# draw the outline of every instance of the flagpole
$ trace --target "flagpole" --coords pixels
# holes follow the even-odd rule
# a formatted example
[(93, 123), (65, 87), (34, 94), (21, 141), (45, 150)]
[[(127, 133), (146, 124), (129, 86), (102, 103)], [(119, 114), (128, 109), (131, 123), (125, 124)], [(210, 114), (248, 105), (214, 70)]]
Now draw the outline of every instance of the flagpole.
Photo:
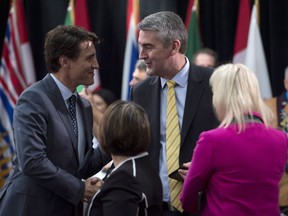
[(259, 27), (260, 25), (260, 5), (259, 0), (255, 0), (255, 3), (254, 1), (257, 11), (257, 23)]
[(139, 19), (140, 15), (140, 11), (139, 13), (140, 9), (139, 4), (139, 0), (134, 0), (133, 5), (134, 19), (135, 17), (135, 23), (138, 24), (140, 17)]
[(194, 4), (193, 7), (195, 7), (196, 11), (197, 19), (199, 16), (199, 10), (198, 3), (199, 5), (199, 0), (194, 0)]
[(71, 17), (71, 24), (74, 25), (75, 23), (75, 1), (73, 0), (69, 0), (69, 6)]

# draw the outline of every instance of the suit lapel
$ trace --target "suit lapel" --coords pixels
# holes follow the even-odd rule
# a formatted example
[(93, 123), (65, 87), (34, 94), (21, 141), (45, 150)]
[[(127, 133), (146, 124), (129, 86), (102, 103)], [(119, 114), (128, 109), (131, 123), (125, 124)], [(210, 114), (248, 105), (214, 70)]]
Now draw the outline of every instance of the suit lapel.
[(151, 103), (147, 103), (147, 109), (146, 107), (147, 113), (151, 114), (150, 115), (150, 119), (152, 131), (157, 131), (155, 134), (155, 140), (159, 142), (160, 138), (160, 95), (161, 91), (160, 84), (160, 79), (155, 77), (149, 84), (151, 88), (150, 88), (148, 93), (147, 95), (148, 99), (145, 101), (151, 101)]
[(91, 155), (88, 154), (88, 152), (91, 152), (92, 146), (92, 140), (93, 138), (92, 133), (93, 117), (92, 112), (92, 108), (90, 104), (84, 99), (80, 96), (78, 94), (78, 99), (82, 117), (83, 118), (83, 122), (85, 137), (84, 150), (84, 154), (80, 165), (78, 171), (81, 172), (81, 170), (86, 170), (86, 166), (87, 166), (90, 159), (91, 159)]
[[(203, 78), (201, 74), (194, 65), (190, 64), (187, 91), (184, 111), (182, 127), (181, 134), (181, 146), (184, 141), (190, 129), (202, 96), (205, 88), (203, 84)], [(154, 138), (153, 143), (159, 143), (160, 137), (160, 106), (161, 98), (160, 100), (161, 90), (160, 77), (156, 77), (149, 82), (150, 88), (145, 96), (148, 99), (143, 101), (151, 101), (142, 105), (145, 109), (149, 115), (151, 126), (151, 130), (155, 132), (153, 138)], [(159, 145), (156, 146), (159, 147)]]
[[(78, 95), (78, 99), (81, 112), (81, 114), (83, 118), (83, 122), (85, 134), (86, 139), (87, 139), (85, 143), (85, 153), (88, 147), (92, 147), (92, 140), (93, 139), (92, 134), (93, 117), (92, 114), (92, 108), (88, 102), (84, 100), (81, 96)], [(91, 144), (91, 145), (87, 145), (90, 144)]]
[(63, 124), (67, 131), (71, 139), (72, 144), (74, 151), (77, 156), (77, 160), (78, 158), (78, 154), (76, 138), (73, 129), (73, 125), (72, 127), (71, 121), (65, 102), (62, 97), (61, 93), (52, 77), (49, 74), (45, 76), (43, 80), (47, 93), (48, 96), (54, 105), (54, 107), (57, 111), (59, 115), (62, 120)]
[(190, 129), (194, 116), (195, 118), (196, 111), (198, 107), (205, 87), (202, 83), (203, 77), (202, 79), (201, 73), (198, 72), (197, 68), (192, 64), (190, 64), (189, 74), (188, 81), (187, 91), (185, 105), (183, 119), (181, 134), (181, 146), (184, 141), (187, 134)]

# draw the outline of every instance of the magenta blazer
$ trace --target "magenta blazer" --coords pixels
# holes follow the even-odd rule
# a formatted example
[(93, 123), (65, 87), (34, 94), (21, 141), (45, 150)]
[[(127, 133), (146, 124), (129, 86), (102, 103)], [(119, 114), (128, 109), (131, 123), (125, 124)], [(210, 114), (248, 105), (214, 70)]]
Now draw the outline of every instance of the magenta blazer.
[(278, 204), (278, 184), (283, 174), (287, 159), (287, 146), (288, 142), (286, 134), (284, 132), (271, 128), (267, 128), (261, 123), (247, 123), (246, 131), (238, 134), (235, 125), (231, 125), (227, 128), (219, 128), (202, 133), (200, 136), (194, 151), (192, 162), (184, 182), (180, 199), (184, 210), (188, 212), (193, 212), (197, 211), (198, 192), (205, 191), (206, 199), (206, 203), (202, 212), (202, 216), (269, 216), (280, 216)]

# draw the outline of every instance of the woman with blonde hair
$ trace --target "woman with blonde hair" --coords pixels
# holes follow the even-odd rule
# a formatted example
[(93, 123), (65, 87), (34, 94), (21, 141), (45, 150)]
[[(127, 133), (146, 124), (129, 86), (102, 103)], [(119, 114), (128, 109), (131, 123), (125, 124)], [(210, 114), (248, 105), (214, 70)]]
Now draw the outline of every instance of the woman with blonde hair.
[(279, 216), (280, 212), (278, 206), (278, 185), (285, 169), (287, 158), (287, 148), (288, 142), (286, 134), (269, 126), (272, 121), (272, 113), (262, 100), (257, 79), (254, 73), (248, 68), (241, 64), (227, 64), (221, 66), (215, 70), (210, 79), (210, 83), (213, 93), (213, 105), (220, 124), (218, 128), (209, 131), (203, 132), (200, 136), (195, 149), (189, 170), (184, 182), (181, 195), (182, 206), (185, 211), (192, 212), (199, 210), (199, 194), (205, 194), (205, 201), (201, 216), (231, 216), (255, 215), (268, 216)]

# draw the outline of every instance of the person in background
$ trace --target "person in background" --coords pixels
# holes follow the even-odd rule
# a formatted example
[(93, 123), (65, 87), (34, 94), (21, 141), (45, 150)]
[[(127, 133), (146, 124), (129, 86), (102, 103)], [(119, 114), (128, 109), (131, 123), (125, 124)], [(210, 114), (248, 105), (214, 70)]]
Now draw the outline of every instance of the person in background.
[(95, 194), (87, 208), (86, 216), (133, 216), (137, 215), (158, 216), (162, 216), (162, 186), (158, 174), (154, 169), (148, 157), (147, 149), (150, 142), (150, 125), (145, 111), (139, 106), (132, 102), (117, 101), (110, 105), (104, 115), (100, 124), (99, 133), (100, 147), (106, 154), (111, 154), (115, 167), (108, 176), (100, 190)]
[[(95, 108), (99, 110), (100, 112), (104, 114), (107, 109), (109, 105), (116, 101), (117, 99), (114, 93), (110, 90), (105, 88), (101, 88), (101, 89), (96, 90), (92, 92), (94, 104), (95, 104)], [(92, 107), (94, 107), (93, 104)]]
[(95, 149), (98, 145), (98, 141), (97, 141), (99, 125), (102, 118), (105, 112), (111, 103), (112, 104), (115, 100), (116, 102), (117, 98), (114, 93), (110, 90), (105, 88), (98, 89), (90, 92), (89, 88), (84, 88), (80, 93), (81, 96), (85, 98), (91, 103), (93, 110), (93, 131), (94, 137), (93, 142), (93, 146)]
[(274, 128), (278, 128), (288, 133), (288, 103), (287, 105), (288, 99), (288, 65), (285, 70), (284, 77), (283, 81), (285, 89), (282, 94), (276, 97), (271, 98), (263, 100), (265, 101), (265, 102), (270, 108), (273, 112), (275, 116), (273, 123)]
[(193, 55), (192, 62), (195, 64), (199, 66), (214, 68), (216, 68), (218, 65), (218, 57), (217, 53), (213, 50), (208, 48), (204, 48), (199, 50)]
[[(271, 98), (263, 100), (265, 101), (265, 102), (270, 108), (273, 112), (275, 118), (274, 119), (273, 124), (272, 122), (273, 127), (277, 128), (288, 133), (288, 79), (288, 65), (285, 69), (283, 82), (284, 84), (285, 89), (282, 94), (276, 97)], [(288, 169), (288, 164), (286, 167), (286, 171), (283, 175), (279, 184), (279, 206), (283, 215), (288, 215), (288, 173), (287, 175)]]
[[(111, 90), (104, 88), (97, 89), (93, 91), (86, 87), (79, 93), (80, 95), (81, 96), (88, 100), (92, 106), (93, 114), (93, 148), (96, 149), (99, 145), (98, 139), (99, 127), (102, 118), (104, 114), (107, 109), (113, 102), (117, 100), (116, 96), (115, 95)], [(110, 156), (110, 162), (105, 165), (99, 172), (95, 173), (92, 177), (97, 177), (103, 180), (104, 181), (109, 172), (114, 168), (114, 166), (113, 162)], [(84, 211), (85, 213), (87, 207), (86, 203), (84, 203)]]
[(140, 59), (136, 62), (135, 69), (132, 75), (133, 78), (132, 79), (129, 83), (129, 84), (131, 87), (135, 85), (137, 83), (147, 78), (146, 67), (145, 61)]
[(99, 149), (95, 150), (92, 147), (92, 108), (88, 101), (80, 97), (75, 90), (79, 84), (88, 85), (93, 84), (94, 71), (100, 67), (96, 58), (96, 46), (99, 42), (99, 38), (95, 34), (77, 26), (59, 26), (48, 32), (45, 39), (44, 52), (47, 68), (49, 72), (45, 77), (25, 90), (19, 98), (15, 108), (13, 121), (15, 142), (15, 153), (13, 163), (13, 169), (0, 192), (0, 215), (43, 216), (59, 215), (72, 216), (83, 215), (83, 201), (87, 202), (96, 192), (101, 184), (101, 180), (88, 178), (101, 169), (106, 162), (100, 153)]
[(254, 73), (248, 68), (241, 64), (226, 64), (216, 69), (210, 78), (213, 94), (213, 105), (215, 109), (218, 120), (221, 122), (219, 128), (201, 133), (194, 151), (194, 155), (183, 185), (181, 196), (182, 207), (187, 211), (192, 212), (196, 211), (199, 201), (199, 193), (204, 192), (206, 200), (201, 216), (251, 215), (258, 216), (276, 216), (281, 215), (278, 206), (278, 185), (285, 169), (287, 158), (287, 148), (288, 142), (287, 135), (283, 132), (268, 126), (273, 116), (271, 110), (267, 107), (261, 98), (258, 81)]
[[(195, 145), (199, 135), (203, 131), (217, 127), (218, 123), (214, 114), (212, 104), (212, 93), (209, 84), (209, 79), (212, 73), (212, 69), (201, 67), (191, 64), (185, 55), (188, 37), (188, 33), (182, 20), (179, 16), (172, 12), (166, 11), (156, 13), (152, 14), (143, 19), (137, 26), (140, 30), (138, 40), (140, 49), (139, 58), (144, 60), (147, 67), (146, 71), (148, 76), (145, 80), (131, 88), (131, 100), (142, 106), (147, 113), (150, 121), (152, 136), (151, 144), (149, 150), (149, 154), (155, 168), (159, 172), (163, 187), (163, 215), (188, 215), (182, 212), (179, 197), (183, 179), (189, 166)], [(172, 98), (176, 100), (176, 108), (174, 103), (173, 110), (178, 109), (175, 112), (166, 112), (168, 85), (175, 84), (175, 95), (173, 92), (173, 87), (169, 87), (172, 94), (168, 94)], [(184, 165), (178, 172), (181, 177), (176, 180), (167, 176)], [(176, 121), (172, 121), (175, 128), (172, 129), (166, 120), (166, 113), (167, 113), (167, 119), (171, 120), (174, 113)], [(167, 139), (172, 151), (167, 151)], [(171, 131), (176, 133), (169, 136)], [(170, 157), (171, 152), (176, 154)], [(169, 127), (168, 133), (165, 127)], [(177, 139), (169, 139), (173, 137), (177, 137)]]

